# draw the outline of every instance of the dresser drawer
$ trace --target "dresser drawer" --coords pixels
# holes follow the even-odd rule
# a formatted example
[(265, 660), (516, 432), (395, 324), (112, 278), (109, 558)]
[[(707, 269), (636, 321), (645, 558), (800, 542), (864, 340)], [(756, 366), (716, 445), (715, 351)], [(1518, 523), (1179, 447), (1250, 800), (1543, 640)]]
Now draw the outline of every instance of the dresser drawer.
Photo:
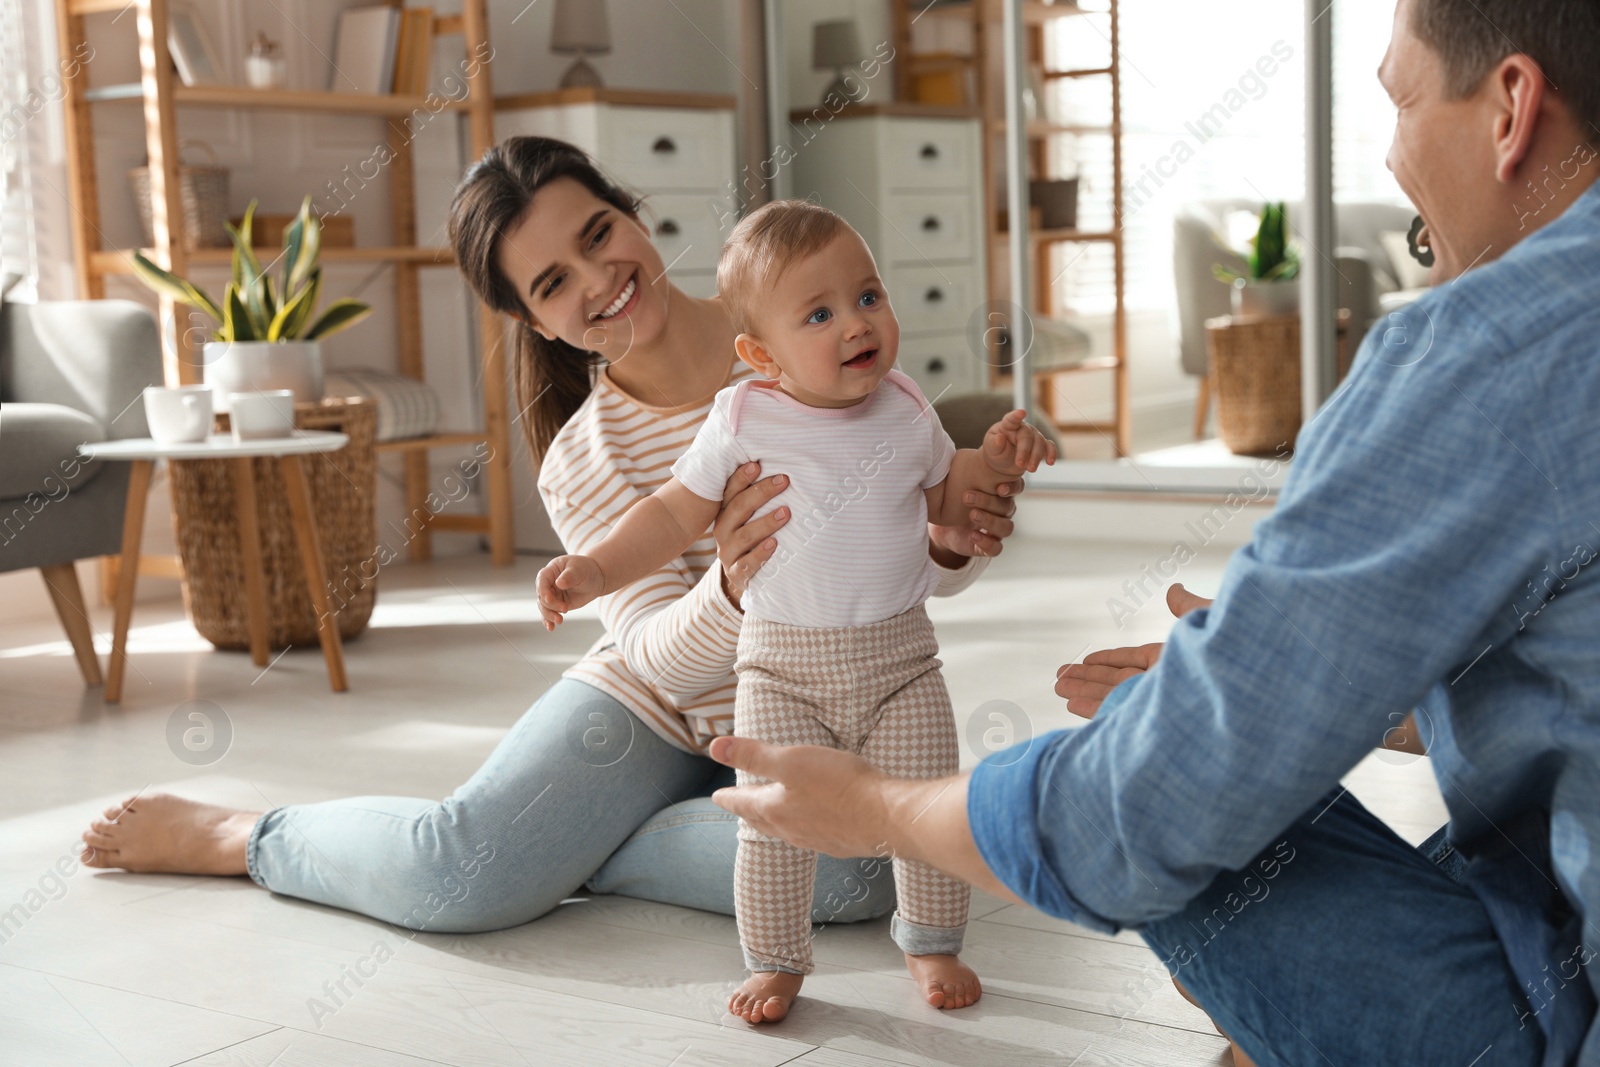
[(963, 329), (968, 318), (983, 301), (979, 291), (977, 267), (970, 263), (951, 263), (942, 265), (892, 266), (884, 268), (884, 281), (903, 333)]
[(722, 190), (733, 177), (732, 112), (717, 110), (675, 110), (667, 108), (611, 107), (601, 114), (601, 158), (621, 179), (645, 191), (704, 188)]
[(972, 228), (972, 194), (909, 194), (890, 197), (879, 206), (887, 223), (883, 230), (884, 243), (888, 253), (886, 257), (888, 267), (925, 265), (925, 261), (973, 259), (977, 254), (979, 246)]
[(976, 147), (972, 137), (977, 124), (969, 120), (896, 119), (886, 123), (883, 135), (882, 159), (887, 186), (897, 189), (967, 189), (980, 174), (973, 164)]
[(896, 367), (916, 380), (929, 402), (974, 391), (978, 388), (980, 363), (967, 349), (964, 332), (957, 331), (944, 334), (923, 336), (901, 336)]
[(663, 265), (675, 270), (714, 270), (725, 237), (718, 229), (717, 218), (708, 202), (715, 200), (721, 205), (721, 198), (708, 191), (691, 194), (656, 194), (648, 196), (641, 212), (641, 220), (650, 228), (652, 241), (662, 257)]

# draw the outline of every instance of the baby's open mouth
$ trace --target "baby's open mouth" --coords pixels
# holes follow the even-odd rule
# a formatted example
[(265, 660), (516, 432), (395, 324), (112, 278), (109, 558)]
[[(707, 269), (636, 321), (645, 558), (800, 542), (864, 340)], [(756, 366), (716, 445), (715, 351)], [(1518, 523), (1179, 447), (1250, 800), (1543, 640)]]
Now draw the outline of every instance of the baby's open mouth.
[(861, 368), (871, 366), (878, 353), (878, 348), (871, 348), (844, 362), (842, 366), (853, 368)]

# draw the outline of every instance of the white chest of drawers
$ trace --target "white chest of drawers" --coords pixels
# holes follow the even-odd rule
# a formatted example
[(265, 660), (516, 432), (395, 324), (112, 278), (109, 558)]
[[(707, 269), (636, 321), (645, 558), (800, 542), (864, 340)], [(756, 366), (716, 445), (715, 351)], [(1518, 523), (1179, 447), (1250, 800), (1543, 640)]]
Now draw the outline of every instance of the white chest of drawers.
[(585, 150), (613, 178), (647, 197), (640, 216), (651, 226), (653, 241), (674, 284), (691, 295), (707, 298), (715, 292), (715, 268), (719, 249), (736, 220), (731, 188), (735, 173), (734, 97), (603, 88), (527, 94), (497, 100), (496, 133), (498, 137), (529, 134), (558, 138)]
[(929, 399), (985, 389), (987, 377), (980, 357), (970, 350), (967, 326), (985, 302), (980, 125), (977, 118), (929, 117), (866, 107), (848, 107), (819, 127), (809, 112), (796, 112), (791, 120), (812, 137), (802, 145), (797, 137), (791, 170), (792, 196), (813, 197), (845, 218), (864, 238), (876, 261), (901, 327), (901, 340), (897, 366), (917, 381)]

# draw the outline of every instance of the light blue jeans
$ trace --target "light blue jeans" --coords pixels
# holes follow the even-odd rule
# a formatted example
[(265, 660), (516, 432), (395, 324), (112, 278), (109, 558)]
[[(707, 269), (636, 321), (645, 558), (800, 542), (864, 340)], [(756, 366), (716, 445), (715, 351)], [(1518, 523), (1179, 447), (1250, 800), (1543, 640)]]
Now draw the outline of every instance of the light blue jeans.
[[(561, 678), (532, 705), (469, 781), (442, 802), (402, 797), (359, 797), (275, 808), (259, 818), (246, 845), (249, 877), (271, 891), (348, 910), (420, 931), (477, 932), (516, 926), (543, 915), (581, 887), (733, 915), (737, 818), (710, 802), (709, 793), (734, 781), (733, 771), (703, 756), (686, 753), (659, 737), (612, 697), (580, 680)], [(813, 915), (816, 922), (852, 922), (887, 915), (896, 903), (888, 864), (823, 857), (817, 868)]]

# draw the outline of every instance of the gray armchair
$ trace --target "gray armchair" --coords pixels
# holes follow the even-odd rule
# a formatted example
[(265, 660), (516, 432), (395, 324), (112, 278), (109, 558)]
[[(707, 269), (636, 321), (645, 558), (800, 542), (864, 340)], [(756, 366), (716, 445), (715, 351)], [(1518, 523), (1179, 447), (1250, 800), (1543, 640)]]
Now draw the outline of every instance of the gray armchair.
[[(1211, 270), (1217, 262), (1243, 272), (1243, 259), (1218, 245), (1213, 235), (1223, 231), (1227, 214), (1240, 209), (1259, 212), (1262, 203), (1251, 199), (1195, 201), (1181, 206), (1174, 218), (1174, 271), (1179, 319), (1179, 349), (1183, 370), (1202, 379), (1201, 402), (1196, 414), (1196, 437), (1202, 435), (1205, 418), (1208, 366), (1204, 321), (1230, 312), (1229, 287), (1215, 278)], [(1339, 308), (1351, 310), (1352, 344), (1358, 341), (1385, 311), (1386, 297), (1399, 291), (1382, 234), (1407, 231), (1415, 214), (1411, 208), (1382, 203), (1347, 203), (1336, 205), (1336, 248), (1331, 251), (1338, 271)], [(1292, 231), (1298, 233), (1299, 203), (1289, 203), (1288, 216)], [(1306, 248), (1305, 255), (1318, 254)]]
[(161, 349), (155, 321), (145, 308), (129, 301), (107, 300), (36, 304), (0, 303), (0, 572), (39, 567), (88, 686), (102, 684), (90, 625), (74, 561), (119, 553), (130, 468), (126, 463), (84, 463), (75, 455), (79, 443), (148, 436), (141, 397), (145, 387), (162, 383)]

